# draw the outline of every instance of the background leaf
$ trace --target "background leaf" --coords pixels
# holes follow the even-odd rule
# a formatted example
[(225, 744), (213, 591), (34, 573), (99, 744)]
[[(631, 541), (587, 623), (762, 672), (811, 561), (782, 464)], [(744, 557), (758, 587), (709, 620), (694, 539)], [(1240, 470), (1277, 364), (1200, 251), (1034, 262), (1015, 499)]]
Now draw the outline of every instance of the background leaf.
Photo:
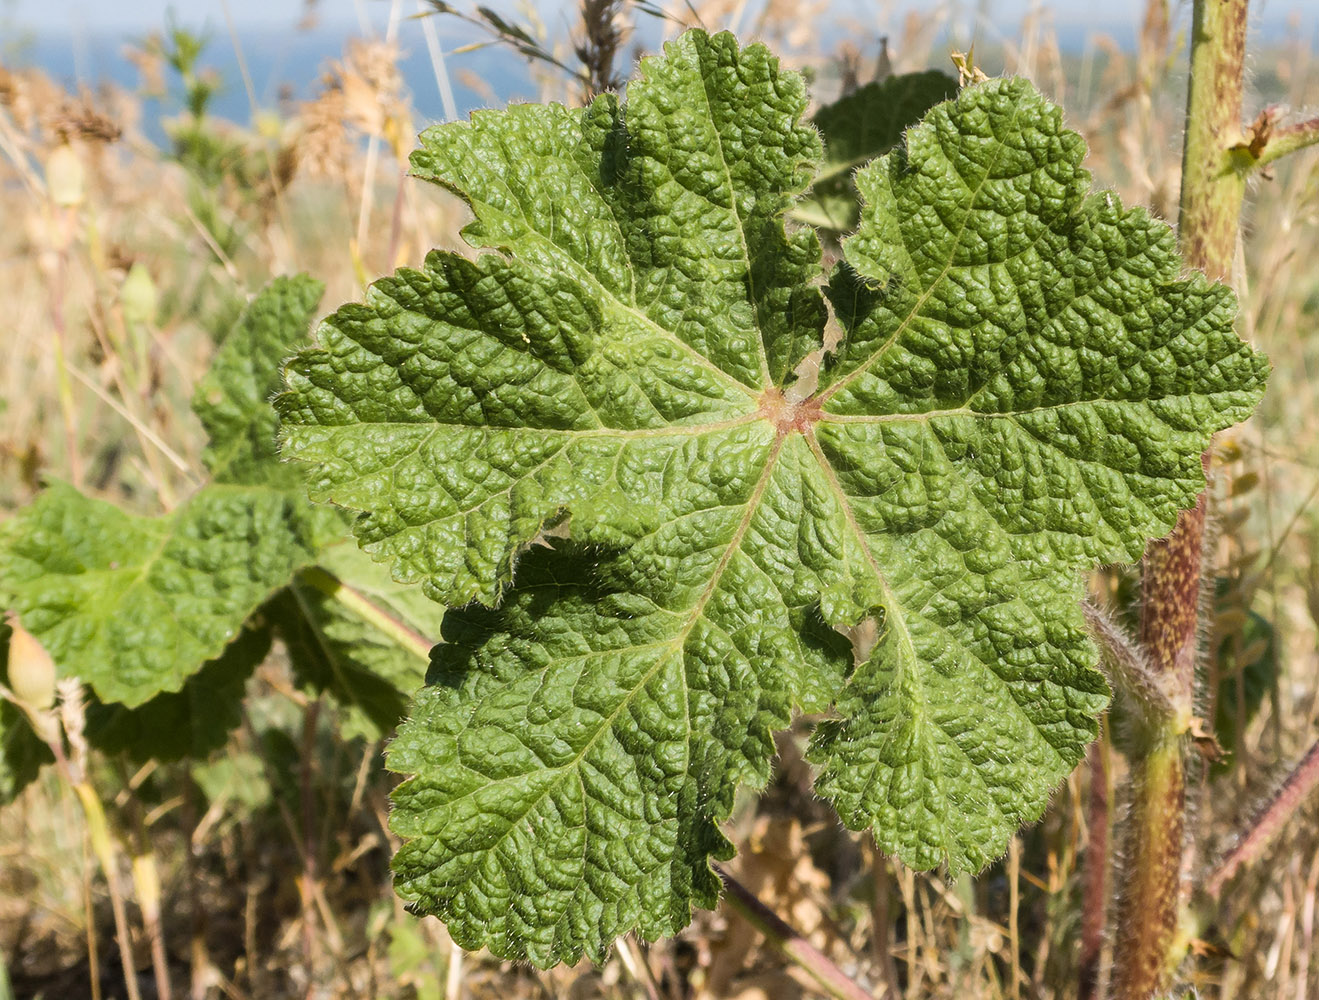
[(63, 675), (83, 678), (103, 701), (139, 706), (162, 692), (177, 691), (206, 661), (219, 657), (250, 614), (298, 568), (314, 560), (313, 544), (297, 504), (281, 492), (216, 485), (205, 487), (171, 514), (153, 518), (130, 515), (110, 504), (83, 496), (67, 484), (55, 484), (0, 530), (0, 573), (23, 623), (47, 647)]
[[(354, 544), (333, 546), (322, 553), (319, 566), (302, 572), (266, 609), (287, 647), (296, 679), (300, 684), (329, 694), (350, 711), (339, 727), (345, 736), (362, 735), (374, 739), (390, 732), (404, 715), (411, 697), (424, 682), (430, 648), (439, 638), (444, 610), (414, 588), (391, 581), (387, 567), (376, 564)], [(346, 602), (340, 589), (352, 586)]]
[(818, 228), (840, 234), (853, 232), (858, 222), (860, 202), (852, 177), (857, 169), (901, 143), (905, 129), (918, 120), (933, 106), (957, 95), (957, 81), (944, 73), (932, 70), (886, 77), (883, 81), (873, 81), (819, 109), (811, 119), (824, 139), (824, 156), (812, 186), (791, 211), (793, 216)]
[(245, 684), (269, 651), (271, 639), (269, 626), (245, 627), (217, 658), (211, 660), (189, 677), (178, 692), (161, 693), (133, 709), (122, 704), (94, 702), (87, 708), (87, 733), (90, 743), (107, 754), (124, 753), (137, 762), (155, 761), (168, 762), (185, 758), (201, 761), (225, 745), (231, 732), (241, 724)]
[(215, 482), (252, 484), (281, 480), (294, 487), (299, 484), (295, 470), (279, 464), (276, 440), (277, 417), (269, 402), (281, 385), (280, 365), (304, 340), (325, 286), (318, 281), (302, 276), (275, 278), (241, 315), (215, 353), (208, 371), (194, 391), (193, 408), (208, 433), (209, 443), (203, 459)]
[[(163, 693), (177, 693), (210, 661), (218, 661), (200, 684), (214, 693), (217, 684), (237, 695), (232, 669), (251, 656), (221, 659), (249, 616), (300, 568), (311, 563), (320, 547), (343, 533), (340, 514), (308, 504), (296, 473), (277, 462), (274, 437), (275, 415), (269, 404), (280, 360), (304, 339), (322, 286), (307, 277), (274, 280), (241, 314), (197, 391), (193, 405), (212, 438), (205, 458), (215, 478), (168, 515), (140, 517), (56, 483), (0, 529), (0, 577), (25, 625), (48, 648), (63, 675), (83, 678), (101, 701), (136, 709)], [(192, 726), (161, 738), (168, 755), (195, 740), (210, 743), (227, 722), (222, 713), (208, 732)], [(167, 717), (181, 724), (190, 713), (191, 692), (156, 704), (143, 718)], [(125, 740), (144, 753), (146, 748), (129, 716), (119, 716)]]

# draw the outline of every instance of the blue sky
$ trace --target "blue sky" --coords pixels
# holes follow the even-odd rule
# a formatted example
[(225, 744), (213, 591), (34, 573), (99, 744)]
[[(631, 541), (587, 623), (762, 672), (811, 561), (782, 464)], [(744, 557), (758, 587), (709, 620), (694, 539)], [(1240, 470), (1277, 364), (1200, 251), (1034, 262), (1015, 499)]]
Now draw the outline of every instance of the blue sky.
[[(244, 27), (293, 27), (301, 18), (304, 6), (302, 0), (121, 0), (114, 2), (99, 0), (0, 0), (0, 16), (7, 15), (12, 24), (34, 30), (67, 30), (75, 25), (90, 32), (105, 31), (141, 32), (161, 25), (172, 10), (183, 23), (195, 24), (209, 21), (217, 27), (224, 26), (226, 4), (236, 23)], [(324, 21), (356, 23), (359, 6), (367, 16), (382, 24), (388, 16), (389, 3), (378, 0), (321, 0), (317, 7)], [(415, 12), (416, 0), (403, 0), (405, 7)]]
[[(338, 53), (345, 34), (384, 32), (394, 3), (405, 18), (421, 9), (422, 0), (316, 0), (314, 7), (321, 30), (314, 38), (296, 30), (306, 10), (306, 0), (0, 0), (0, 53), (6, 40), (20, 43), (35, 36), (48, 42), (31, 55), (53, 73), (68, 75), (71, 66), (80, 81), (97, 76), (122, 76), (127, 70), (108, 61), (107, 53), (118, 53), (123, 40), (162, 28), (171, 14), (188, 29), (207, 29), (213, 44), (208, 55), (213, 60), (227, 48), (227, 13), (249, 46), (260, 46), (275, 71), (301, 58), (312, 79), (317, 59)], [(980, 37), (995, 41), (1013, 38), (1024, 16), (1034, 7), (1046, 7), (1064, 48), (1081, 49), (1100, 31), (1125, 46), (1134, 42), (1147, 0), (832, 0), (835, 17), (824, 16), (820, 31), (834, 37), (844, 18), (875, 22), (874, 44), (883, 26), (897, 24), (907, 10), (951, 10), (952, 38)], [(1319, 48), (1319, 0), (1252, 0), (1255, 41), (1295, 38)], [(554, 37), (563, 37), (575, 22), (579, 0), (533, 0)], [(451, 49), (473, 37), (470, 30), (448, 18), (434, 19), (442, 48)], [(417, 21), (406, 21), (400, 31), (405, 50), (425, 53)], [(515, 17), (520, 0), (481, 0)], [(1189, 20), (1189, 0), (1173, 0), (1179, 27)], [(742, 24), (750, 24), (765, 0), (749, 0)], [(650, 0), (660, 6), (683, 9), (687, 0)], [(474, 6), (478, 0), (457, 0), (457, 6)], [(983, 19), (975, 30), (977, 11)], [(306, 53), (316, 47), (316, 59)]]
[[(122, 0), (113, 3), (102, 0), (0, 0), (0, 15), (7, 14), (11, 23), (34, 30), (64, 30), (76, 25), (87, 31), (142, 31), (160, 24), (171, 9), (187, 24), (209, 19), (217, 26), (224, 25), (226, 2), (235, 21), (245, 27), (268, 26), (272, 28), (292, 26), (302, 17), (303, 0)], [(1133, 23), (1139, 18), (1144, 0), (1104, 0), (1103, 4), (1058, 0), (1050, 5), (1056, 20), (1074, 23), (1104, 22)], [(317, 7), (323, 22), (354, 24), (363, 16), (380, 25), (387, 19), (391, 0), (320, 0)], [(1018, 19), (1031, 7), (1031, 0), (991, 0), (989, 5), (995, 17), (1010, 21)], [(570, 16), (578, 4), (574, 0), (558, 3), (542, 0), (537, 5), (549, 17)], [(866, 5), (857, 0), (842, 0), (837, 7), (855, 9)], [(405, 13), (415, 11), (417, 0), (401, 0)], [(969, 11), (978, 6), (977, 0), (966, 0), (959, 6)], [(496, 0), (494, 6), (511, 10), (513, 4)], [(923, 6), (917, 1), (897, 5), (912, 8)], [(1307, 6), (1307, 0), (1293, 0), (1296, 7)], [(666, 0), (681, 7), (681, 0)]]

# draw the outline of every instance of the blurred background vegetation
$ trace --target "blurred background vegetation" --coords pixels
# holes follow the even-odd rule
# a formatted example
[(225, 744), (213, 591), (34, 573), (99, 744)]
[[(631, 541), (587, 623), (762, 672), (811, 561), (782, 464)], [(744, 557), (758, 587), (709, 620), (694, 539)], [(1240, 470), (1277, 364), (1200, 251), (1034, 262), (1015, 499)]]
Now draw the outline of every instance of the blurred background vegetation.
[[(707, 0), (478, 6), (376, 0), (181, 5), (170, 15), (127, 4), (145, 24), (107, 27), (75, 8), (8, 0), (0, 14), (0, 518), (57, 478), (146, 514), (170, 510), (199, 483), (203, 434), (187, 403), (216, 343), (251, 294), (274, 275), (308, 271), (328, 284), (323, 310), (360, 296), (369, 278), (420, 259), (431, 246), (457, 247), (466, 209), (439, 190), (406, 177), (406, 158), (422, 126), (516, 98), (573, 102), (626, 78), (636, 57), (691, 24), (765, 40), (810, 77), (819, 104), (887, 74), (950, 66), (950, 52), (971, 48), (981, 69), (1025, 75), (1066, 108), (1069, 122), (1088, 138), (1095, 181), (1173, 221), (1176, 216), (1188, 9), (1158, 1), (1114, 5)], [(278, 646), (249, 684), (244, 718), (225, 750), (206, 761), (169, 764), (100, 758), (93, 778), (131, 855), (150, 853), (160, 873), (161, 940), (135, 939), (136, 969), (124, 971), (114, 944), (110, 900), (92, 856), (82, 814), (50, 768), (0, 812), (0, 997), (126, 997), (126, 978), (156, 997), (150, 951), (161, 946), (176, 996), (248, 998), (799, 997), (812, 988), (731, 911), (703, 914), (675, 941), (623, 941), (609, 964), (538, 972), (455, 950), (438, 922), (406, 915), (389, 884), (388, 788), (380, 747), (290, 684)], [(1251, 192), (1237, 271), (1241, 333), (1272, 356), (1274, 380), (1258, 418), (1222, 437), (1213, 462), (1217, 559), (1203, 716), (1213, 719), (1225, 754), (1207, 770), (1193, 823), (1202, 862), (1221, 850), (1319, 732), (1319, 155), (1285, 160)], [(801, 749), (805, 726), (782, 737), (779, 775), (765, 797), (746, 796), (730, 824), (740, 879), (878, 997), (1077, 997), (1087, 805), (1102, 793), (1121, 807), (1124, 764), (1104, 740), (1003, 860), (977, 879), (916, 874), (877, 855), (813, 797)], [(1308, 802), (1258, 868), (1240, 877), (1196, 945), (1201, 996), (1302, 998), (1319, 995), (1315, 908), (1319, 878), (1319, 802)], [(1251, 43), (1249, 107), (1319, 108), (1319, 11), (1262, 4)], [(1131, 572), (1097, 574), (1094, 589), (1131, 607)], [(145, 901), (129, 898), (135, 929)]]

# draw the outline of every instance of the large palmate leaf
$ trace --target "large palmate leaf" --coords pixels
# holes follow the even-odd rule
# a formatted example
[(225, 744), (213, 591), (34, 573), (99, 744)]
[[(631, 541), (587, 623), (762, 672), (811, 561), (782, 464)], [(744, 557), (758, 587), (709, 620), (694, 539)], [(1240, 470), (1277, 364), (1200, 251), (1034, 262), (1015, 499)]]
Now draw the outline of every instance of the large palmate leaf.
[[(731, 850), (719, 829), (738, 786), (767, 780), (775, 731), (798, 709), (834, 711), (812, 742), (821, 788), (847, 822), (914, 866), (975, 870), (994, 858), (1080, 758), (1108, 697), (1078, 610), (1081, 571), (1101, 561), (1134, 559), (1203, 488), (1200, 456), (1214, 430), (1246, 417), (1262, 391), (1267, 365), (1232, 334), (1232, 293), (1181, 271), (1169, 228), (1089, 187), (1080, 139), (1025, 80), (990, 80), (931, 110), (896, 151), (859, 172), (861, 222), (826, 290), (843, 335), (813, 387), (793, 383), (793, 370), (824, 342), (818, 242), (810, 229), (785, 230), (782, 217), (815, 172), (821, 145), (802, 116), (804, 87), (762, 48), (690, 31), (644, 64), (624, 103), (605, 95), (583, 111), (524, 106), (427, 131), (413, 167), (465, 197), (475, 216), (465, 235), (488, 252), (474, 262), (443, 252), (372, 287), (365, 303), (338, 310), (288, 368), (288, 391), (278, 399), (287, 454), (307, 462), (314, 496), (363, 512), (355, 528), (364, 547), (448, 605), (485, 604), (449, 613), (428, 681), (391, 751), (390, 767), (406, 774), (391, 822), (406, 841), (395, 862), (401, 893), (448, 922), (459, 943), (541, 963), (602, 956), (617, 933), (671, 934), (718, 894), (708, 861)], [(837, 630), (873, 617), (880, 638), (860, 665)]]

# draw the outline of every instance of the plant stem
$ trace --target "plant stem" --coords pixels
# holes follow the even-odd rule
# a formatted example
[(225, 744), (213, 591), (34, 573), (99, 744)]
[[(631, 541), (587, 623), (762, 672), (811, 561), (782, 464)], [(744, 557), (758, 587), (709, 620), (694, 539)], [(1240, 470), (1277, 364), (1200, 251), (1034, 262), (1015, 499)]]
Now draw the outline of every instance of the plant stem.
[(1021, 939), (1019, 930), (1020, 900), (1021, 844), (1020, 837), (1014, 836), (1010, 842), (1007, 861), (1007, 870), (1009, 894), (1009, 914), (1008, 921), (1010, 970), (1011, 980), (1007, 995), (1014, 1000), (1020, 1000), (1022, 976), (1021, 963)]
[(641, 986), (648, 1000), (661, 1000), (658, 985), (646, 959), (627, 934), (616, 938), (615, 944), (620, 960), (633, 980)]
[(1144, 1000), (1165, 988), (1180, 959), (1177, 946), (1182, 896), (1182, 864), (1186, 795), (1183, 745), (1180, 737), (1173, 737), (1148, 751), (1133, 769), (1134, 786), (1127, 822), (1125, 845), (1127, 852), (1118, 896), (1112, 993), (1115, 1000)]
[[(1142, 751), (1132, 758), (1133, 793), (1125, 839), (1125, 865), (1119, 890), (1112, 994), (1119, 1000), (1144, 1000), (1167, 986), (1181, 957), (1179, 928), (1184, 899), (1187, 734), (1192, 724), (1207, 496), (1202, 493), (1194, 509), (1182, 513), (1171, 535), (1150, 545), (1144, 558), (1140, 641), (1152, 669), (1163, 679), (1172, 711), (1141, 734)], [(1178, 234), (1187, 265), (1219, 280), (1229, 276), (1236, 246), (1246, 177), (1230, 167), (1230, 148), (1241, 139), (1242, 74), (1247, 23), (1247, 0), (1195, 0)]]
[(1191, 60), (1179, 221), (1181, 249), (1188, 265), (1202, 270), (1211, 278), (1228, 280), (1235, 252), (1246, 179), (1230, 169), (1229, 148), (1241, 138), (1242, 87), (1248, 0), (1196, 0), (1194, 7)]
[(132, 827), (130, 870), (139, 910), (150, 947), (153, 974), (158, 1000), (171, 1000), (172, 991), (168, 968), (168, 959), (161, 918), (161, 883), (140, 799), (121, 761), (121, 771), (128, 794), (127, 809)]
[(1089, 799), (1086, 819), (1088, 835), (1084, 860), (1083, 904), (1079, 968), (1079, 1000), (1096, 1000), (1098, 992), (1107, 911), (1110, 816), (1110, 766), (1107, 733), (1102, 731), (1100, 738), (1090, 746), (1087, 757), (1090, 774)]
[(1299, 150), (1319, 143), (1319, 117), (1313, 117), (1301, 122), (1273, 131), (1256, 162), (1256, 166), (1263, 166)]
[(83, 846), (83, 862), (81, 869), (87, 951), (91, 1000), (102, 1000), (101, 985), (101, 974), (97, 936), (97, 931), (92, 902), (92, 879), (90, 837), (84, 837)]
[(190, 1000), (206, 1000), (207, 986), (207, 973), (210, 963), (206, 941), (206, 911), (201, 899), (202, 893), (197, 864), (197, 839), (198, 821), (196, 805), (197, 789), (190, 765), (184, 764), (187, 769), (183, 783), (182, 826), (186, 838), (183, 860), (191, 922), (190, 945)]
[(871, 908), (872, 918), (872, 951), (884, 985), (893, 997), (901, 996), (898, 974), (891, 948), (893, 931), (890, 900), (893, 880), (888, 861), (874, 845), (868, 841), (869, 869), (873, 873), (874, 884)]
[(303, 849), (302, 853), (303, 871), (300, 892), (302, 931), (302, 948), (307, 977), (307, 998), (315, 996), (317, 955), (314, 919), (315, 912), (314, 887), (318, 878), (317, 847), (315, 828), (315, 802), (313, 784), (313, 766), (320, 703), (318, 699), (309, 702), (304, 711), (302, 742), (302, 761), (299, 776)]
[(55, 269), (50, 279), (50, 309), (53, 337), (52, 344), (58, 380), (58, 398), (64, 423), (67, 458), (70, 480), (75, 487), (81, 489), (83, 485), (82, 457), (80, 451), (77, 414), (69, 375), (68, 346), (64, 307), (69, 250), (74, 225), (72, 210), (67, 206), (55, 206), (56, 220), (60, 243), (57, 249)]
[(401, 647), (424, 661), (429, 661), (431, 650), (435, 642), (417, 632), (357, 591), (319, 567), (308, 567), (297, 574), (300, 581), (336, 601), (363, 620), (394, 640)]
[(450, 939), (449, 943), (445, 982), (445, 1000), (459, 1000), (462, 996), (464, 953), (458, 944)]
[(141, 1000), (131, 942), (127, 912), (118, 880), (117, 854), (104, 810), (94, 788), (85, 779), (70, 782), (84, 812), (93, 852), (101, 866), (109, 891), (125, 985), (128, 1000)]
[(757, 898), (754, 894), (719, 866), (712, 865), (723, 882), (726, 890), (725, 901), (786, 957), (805, 972), (830, 996), (840, 1000), (872, 1000), (871, 996), (824, 955)]
[(1246, 832), (1216, 866), (1207, 883), (1206, 890), (1211, 898), (1219, 898), (1225, 885), (1242, 865), (1255, 862), (1305, 799), (1319, 786), (1319, 741), (1316, 741), (1266, 804), (1255, 816)]

